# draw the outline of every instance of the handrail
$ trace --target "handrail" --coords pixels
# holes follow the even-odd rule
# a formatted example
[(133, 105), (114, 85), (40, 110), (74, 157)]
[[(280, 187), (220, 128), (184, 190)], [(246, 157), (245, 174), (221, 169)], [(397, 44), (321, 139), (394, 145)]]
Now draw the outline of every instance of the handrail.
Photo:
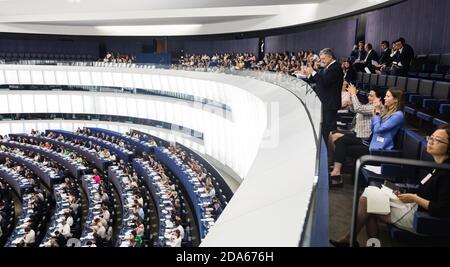
[(359, 202), (359, 179), (358, 179), (361, 167), (368, 164), (379, 163), (386, 163), (398, 165), (402, 165), (418, 167), (424, 168), (441, 169), (450, 171), (450, 164), (440, 164), (432, 162), (408, 159), (377, 156), (369, 155), (365, 155), (360, 158), (356, 161), (355, 170), (355, 178), (353, 200), (352, 216), (352, 220), (350, 232), (350, 247), (354, 246), (356, 242), (357, 236), (355, 232), (356, 228), (357, 218), (357, 214)]

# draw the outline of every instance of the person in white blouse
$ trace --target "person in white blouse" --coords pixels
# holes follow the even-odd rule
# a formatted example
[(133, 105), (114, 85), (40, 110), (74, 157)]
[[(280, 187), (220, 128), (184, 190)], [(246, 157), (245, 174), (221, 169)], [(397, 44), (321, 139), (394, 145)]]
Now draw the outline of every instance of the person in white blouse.
[(35, 243), (35, 232), (31, 227), (27, 226), (25, 229), (26, 234), (23, 238), (24, 246), (30, 246)]
[(70, 227), (66, 220), (64, 219), (62, 222), (62, 227), (60, 229), (61, 234), (66, 238), (70, 238), (72, 235), (70, 231)]
[(177, 221), (174, 223), (176, 228), (175, 229), (176, 232), (178, 230), (180, 233), (181, 240), (183, 240), (185, 235), (185, 232), (183, 226)]
[(180, 230), (176, 229), (173, 234), (171, 238), (171, 241), (170, 246), (173, 247), (181, 247), (181, 242), (182, 240)]
[(209, 186), (205, 189), (207, 189), (207, 196), (211, 198), (214, 197), (215, 197), (216, 193), (215, 188), (213, 186)]
[(102, 207), (102, 216), (104, 220), (109, 221), (110, 217), (110, 213), (107, 207)]
[(69, 227), (72, 227), (73, 223), (73, 219), (71, 215), (70, 216), (70, 211), (66, 210), (64, 215), (65, 217), (66, 222)]

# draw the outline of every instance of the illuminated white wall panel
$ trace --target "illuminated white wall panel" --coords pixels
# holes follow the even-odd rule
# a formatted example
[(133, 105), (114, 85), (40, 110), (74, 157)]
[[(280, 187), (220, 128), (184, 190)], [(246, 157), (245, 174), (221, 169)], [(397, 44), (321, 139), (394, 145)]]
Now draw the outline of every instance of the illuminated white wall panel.
[[(5, 91), (0, 93), (0, 97), (5, 104), (2, 108), (2, 113), (30, 113), (37, 112), (60, 113), (84, 113), (116, 115), (143, 118), (147, 118), (170, 123), (198, 131), (204, 134), (205, 152), (219, 161), (235, 170), (241, 177), (245, 177), (245, 171), (249, 168), (258, 148), (258, 143), (262, 136), (265, 123), (260, 114), (265, 114), (265, 106), (249, 96), (242, 97), (235, 103), (243, 107), (236, 107), (236, 112), (241, 112), (242, 116), (234, 116), (234, 122), (221, 114), (215, 114), (174, 99), (140, 95), (88, 92), (60, 91)], [(66, 75), (59, 74), (62, 78)], [(173, 129), (179, 132), (180, 129)]]
[(32, 83), (35, 84), (45, 84), (44, 81), (43, 72), (41, 71), (32, 70), (31, 73)]
[(22, 97), (12, 94), (8, 98), (6, 105), (2, 105), (3, 112), (39, 112), (94, 113), (149, 118), (179, 125), (205, 133), (205, 152), (231, 168), (244, 177), (255, 156), (266, 125), (266, 108), (262, 101), (247, 91), (240, 88), (238, 83), (233, 85), (223, 82), (229, 79), (221, 74), (217, 74), (212, 77), (204, 77), (205, 74), (197, 73), (192, 78), (192, 73), (182, 71), (104, 68), (59, 66), (0, 65), (1, 76), (0, 81), (11, 84), (38, 84), (104, 86), (131, 87), (136, 86), (143, 89), (150, 89), (192, 95), (217, 101), (228, 105), (232, 111), (229, 119), (211, 120), (205, 117), (223, 117), (223, 114), (212, 115), (200, 110), (201, 105), (194, 109), (181, 100), (178, 104), (156, 101), (145, 101), (140, 97), (120, 97), (110, 94), (90, 95), (57, 93), (44, 95), (39, 93)]
[(0, 84), (5, 84), (6, 82), (5, 75), (3, 70), (0, 70)]

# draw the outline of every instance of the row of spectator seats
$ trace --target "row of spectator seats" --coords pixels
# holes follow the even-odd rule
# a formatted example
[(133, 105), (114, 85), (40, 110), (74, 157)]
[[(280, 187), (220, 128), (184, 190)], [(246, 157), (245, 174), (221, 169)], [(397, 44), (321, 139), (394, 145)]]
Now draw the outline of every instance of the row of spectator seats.
[(417, 55), (412, 61), (410, 69), (408, 73), (408, 77), (414, 77), (430, 79), (437, 80), (449, 80), (450, 76), (450, 54), (430, 54), (426, 55)]
[(366, 95), (370, 89), (385, 89), (393, 87), (399, 87), (405, 89), (405, 104), (406, 102), (405, 112), (410, 115), (416, 116), (420, 119), (438, 126), (446, 124), (450, 121), (450, 81), (435, 81), (427, 79), (423, 79), (407, 77), (400, 77), (388, 75), (384, 75), (361, 73), (357, 73), (357, 85), (361, 94)]
[(58, 54), (36, 53), (28, 53), (4, 52), (0, 52), (0, 59), (3, 59), (7, 61), (24, 60), (65, 60), (92, 61), (97, 59), (95, 56), (87, 54)]

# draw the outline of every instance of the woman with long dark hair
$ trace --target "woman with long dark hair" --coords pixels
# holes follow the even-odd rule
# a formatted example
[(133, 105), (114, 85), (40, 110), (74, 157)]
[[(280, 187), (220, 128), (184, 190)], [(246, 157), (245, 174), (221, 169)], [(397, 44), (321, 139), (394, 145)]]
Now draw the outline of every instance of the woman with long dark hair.
[(371, 150), (390, 150), (394, 148), (394, 139), (398, 132), (403, 126), (404, 122), (403, 107), (403, 90), (399, 88), (391, 88), (387, 90), (384, 100), (384, 107), (379, 99), (376, 99), (372, 102), (374, 107), (370, 125), (372, 136), (368, 145), (362, 142), (348, 143), (346, 139), (340, 138), (335, 142), (336, 150), (334, 154), (334, 164), (333, 169), (330, 174), (330, 178), (331, 186), (342, 186), (341, 172), (342, 166), (347, 156), (356, 158), (369, 154)]

